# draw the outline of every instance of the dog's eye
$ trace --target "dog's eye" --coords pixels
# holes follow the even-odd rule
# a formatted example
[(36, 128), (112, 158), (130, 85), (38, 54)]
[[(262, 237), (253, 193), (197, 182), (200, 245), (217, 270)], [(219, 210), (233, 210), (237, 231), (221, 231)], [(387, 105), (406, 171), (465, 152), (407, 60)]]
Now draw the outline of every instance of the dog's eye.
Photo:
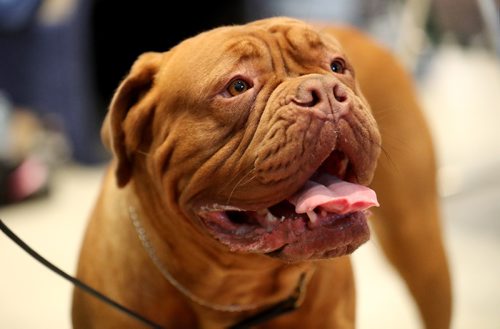
[(345, 62), (341, 59), (337, 58), (338, 59), (333, 60), (330, 66), (332, 71), (339, 74), (343, 74), (345, 72), (346, 68)]
[(249, 84), (245, 81), (241, 79), (236, 79), (232, 81), (231, 82), (228, 87), (227, 90), (231, 96), (236, 96), (243, 93), (249, 89), (250, 88)]

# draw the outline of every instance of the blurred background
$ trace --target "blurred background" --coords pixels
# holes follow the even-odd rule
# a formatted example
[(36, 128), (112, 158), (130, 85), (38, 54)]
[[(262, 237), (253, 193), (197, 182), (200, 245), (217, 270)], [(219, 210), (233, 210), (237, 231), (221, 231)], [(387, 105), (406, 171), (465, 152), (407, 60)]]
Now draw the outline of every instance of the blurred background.
[[(224, 24), (237, 24), (268, 16), (285, 15), (313, 21), (345, 23), (357, 26), (394, 51), (415, 78), (423, 107), (434, 137), (438, 160), (445, 244), (448, 251), (455, 295), (453, 328), (500, 328), (500, 117), (500, 43), (499, 0), (308, 0), (278, 0), (179, 2), (174, 6), (167, 1), (55, 0), (0, 0), (0, 217), (35, 249), (68, 272), (74, 272), (83, 231), (109, 157), (100, 144), (98, 131), (113, 92), (139, 54), (146, 51), (165, 51), (185, 38), (207, 29)], [(0, 328), (70, 328), (70, 310), (71, 286), (36, 263), (5, 237), (0, 234)], [(375, 238), (354, 254), (358, 285), (358, 328), (420, 328), (416, 309), (401, 281), (381, 255)]]

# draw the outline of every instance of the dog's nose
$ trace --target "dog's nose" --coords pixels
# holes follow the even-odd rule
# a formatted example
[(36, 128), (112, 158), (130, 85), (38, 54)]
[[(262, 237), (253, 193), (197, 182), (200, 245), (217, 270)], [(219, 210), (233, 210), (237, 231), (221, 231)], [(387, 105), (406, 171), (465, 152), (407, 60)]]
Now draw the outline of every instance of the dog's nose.
[(338, 118), (345, 114), (348, 110), (349, 96), (346, 87), (341, 84), (337, 79), (310, 78), (305, 80), (298, 86), (294, 100), (295, 103), (303, 107), (309, 108), (314, 111), (320, 111), (327, 115), (333, 113), (336, 118)]

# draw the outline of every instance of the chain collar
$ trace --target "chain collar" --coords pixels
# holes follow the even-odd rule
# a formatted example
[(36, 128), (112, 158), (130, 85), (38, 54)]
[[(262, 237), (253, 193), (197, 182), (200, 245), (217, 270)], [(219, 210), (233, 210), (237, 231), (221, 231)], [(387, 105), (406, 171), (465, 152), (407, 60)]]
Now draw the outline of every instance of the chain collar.
[[(132, 206), (128, 206), (128, 211), (129, 217), (142, 244), (149, 257), (160, 272), (167, 281), (185, 296), (194, 302), (200, 305), (217, 311), (230, 312), (239, 312), (253, 310), (264, 306), (260, 304), (253, 304), (245, 305), (233, 304), (229, 305), (217, 304), (208, 301), (194, 294), (173, 277), (165, 265), (160, 259), (145, 230), (137, 213), (136, 209)], [(294, 297), (294, 308), (299, 306), (305, 291), (305, 273), (303, 273), (299, 279), (297, 287), (291, 297)]]

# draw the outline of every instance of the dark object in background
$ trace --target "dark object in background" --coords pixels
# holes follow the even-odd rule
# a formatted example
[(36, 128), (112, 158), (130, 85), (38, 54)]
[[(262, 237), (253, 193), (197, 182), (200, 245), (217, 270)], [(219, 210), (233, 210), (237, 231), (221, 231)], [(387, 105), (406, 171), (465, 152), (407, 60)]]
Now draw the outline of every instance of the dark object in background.
[(41, 0), (2, 0), (0, 3), (0, 34), (5, 33), (10, 33), (25, 29), (33, 22), (41, 2)]
[(49, 194), (49, 169), (46, 164), (35, 157), (29, 157), (18, 163), (12, 163), (6, 162), (0, 159), (0, 206), (8, 205), (45, 196)]
[(37, 12), (31, 6), (24, 14), (19, 13), (15, 24), (11, 24), (9, 29), (0, 34), (0, 88), (11, 100), (14, 106), (28, 109), (44, 120), (49, 119), (57, 125), (69, 142), (74, 160), (83, 163), (91, 164), (101, 161), (105, 155), (100, 145), (97, 120), (89, 62), (89, 42), (88, 33), (90, 0), (75, 1), (73, 7), (56, 21), (47, 21), (40, 18), (41, 6)]
[(91, 14), (93, 50), (93, 58), (97, 90), (99, 98), (100, 117), (104, 115), (113, 93), (122, 79), (126, 74), (135, 60), (141, 53), (149, 51), (166, 51), (186, 38), (220, 25), (240, 24), (244, 22), (243, 1), (211, 1), (201, 2), (179, 1), (174, 4), (168, 1), (145, 0), (141, 1), (126, 0), (122, 1), (101, 0), (95, 2)]
[(466, 0), (434, 0), (431, 4), (431, 13), (429, 23), (427, 27), (434, 42), (438, 43), (448, 36), (452, 36), (460, 44), (464, 46), (479, 45), (491, 48), (498, 51), (499, 43), (497, 39), (500, 32), (498, 29), (500, 25), (498, 22), (500, 11), (499, 13), (500, 0), (480, 0), (476, 1)]

